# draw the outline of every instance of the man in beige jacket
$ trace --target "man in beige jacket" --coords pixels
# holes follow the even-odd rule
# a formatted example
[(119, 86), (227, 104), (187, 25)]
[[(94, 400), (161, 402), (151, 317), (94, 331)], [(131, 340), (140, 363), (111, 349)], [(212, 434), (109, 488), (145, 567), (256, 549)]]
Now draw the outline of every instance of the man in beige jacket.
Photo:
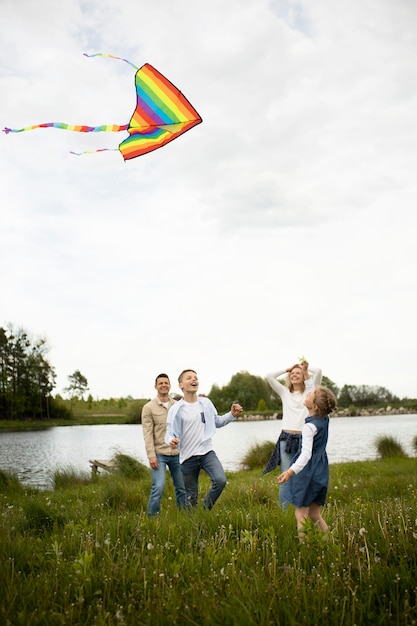
[(169, 468), (175, 491), (177, 508), (186, 507), (186, 495), (180, 463), (178, 450), (174, 450), (164, 442), (168, 409), (176, 402), (169, 395), (171, 385), (167, 374), (161, 373), (156, 377), (155, 386), (157, 397), (145, 404), (142, 410), (142, 427), (146, 451), (152, 472), (152, 483), (147, 512), (151, 517), (160, 513), (160, 504), (165, 485), (167, 467)]

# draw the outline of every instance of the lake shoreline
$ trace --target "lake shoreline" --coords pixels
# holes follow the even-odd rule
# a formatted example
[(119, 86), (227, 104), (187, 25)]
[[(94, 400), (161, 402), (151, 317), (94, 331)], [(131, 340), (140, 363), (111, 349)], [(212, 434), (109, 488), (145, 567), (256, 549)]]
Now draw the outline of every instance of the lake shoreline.
[[(100, 414), (96, 413), (89, 416), (75, 417), (70, 420), (66, 419), (62, 420), (47, 419), (39, 420), (32, 419), (0, 420), (0, 431), (40, 430), (57, 427), (80, 426), (119, 425), (127, 425), (140, 424), (140, 422), (133, 421), (124, 414)], [(343, 417), (373, 417), (395, 415), (417, 415), (416, 408), (398, 407), (394, 407), (388, 406), (384, 408), (361, 408), (351, 407), (344, 409), (340, 409), (331, 415), (332, 418)], [(267, 421), (277, 421), (282, 419), (282, 412), (277, 412), (268, 415), (263, 413), (255, 414), (245, 413), (235, 419), (234, 422)]]
[[(115, 424), (75, 425), (71, 428), (50, 427), (0, 431), (0, 469), (11, 471), (17, 475), (23, 484), (49, 489), (54, 471), (70, 467), (87, 473), (91, 473), (90, 459), (110, 460), (119, 452), (132, 457), (145, 465), (149, 464), (145, 447), (141, 424)], [(373, 459), (378, 457), (376, 442), (379, 437), (395, 437), (409, 456), (415, 456), (414, 439), (417, 435), (417, 420), (415, 415), (397, 415), (358, 417), (340, 417), (331, 421), (327, 451), (330, 464)], [(226, 471), (232, 472), (241, 469), (243, 460), (251, 448), (265, 442), (276, 442), (282, 425), (281, 419), (264, 420), (234, 420), (225, 427), (217, 429), (213, 442), (216, 453)]]

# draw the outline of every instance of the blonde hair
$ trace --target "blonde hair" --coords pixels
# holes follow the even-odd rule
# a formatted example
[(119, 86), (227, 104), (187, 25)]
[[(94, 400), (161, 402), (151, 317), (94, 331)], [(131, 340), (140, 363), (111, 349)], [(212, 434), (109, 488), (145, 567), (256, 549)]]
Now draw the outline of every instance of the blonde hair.
[[(291, 381), (290, 376), (292, 371), (296, 368), (303, 370), (301, 364), (295, 364), (288, 373), (286, 379), (286, 385), (291, 393), (293, 393), (295, 389), (293, 384)], [(305, 382), (303, 381), (302, 385), (303, 383), (302, 394), (305, 390)]]
[(319, 411), (318, 415), (322, 416), (326, 416), (328, 415), (337, 408), (337, 401), (335, 396), (331, 390), (325, 387), (321, 386), (316, 386), (314, 389), (314, 403), (317, 407)]

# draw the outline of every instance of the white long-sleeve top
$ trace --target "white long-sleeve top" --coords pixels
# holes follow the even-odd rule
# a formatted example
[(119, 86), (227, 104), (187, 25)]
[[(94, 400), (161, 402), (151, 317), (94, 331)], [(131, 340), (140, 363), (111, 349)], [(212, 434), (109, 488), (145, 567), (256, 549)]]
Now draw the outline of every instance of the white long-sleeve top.
[(287, 373), (286, 369), (273, 372), (267, 375), (267, 379), (270, 386), (281, 398), (283, 410), (282, 427), (282, 431), (292, 431), (301, 432), (305, 419), (308, 415), (308, 410), (304, 405), (304, 401), (306, 397), (316, 386), (321, 384), (322, 376), (322, 369), (308, 366), (309, 371), (313, 376), (305, 381), (305, 392), (294, 391), (292, 394), (286, 385), (279, 382), (278, 378)]
[(293, 470), (295, 474), (300, 473), (311, 459), (312, 455), (313, 444), (314, 438), (317, 432), (317, 428), (314, 424), (310, 423), (306, 423), (303, 427), (302, 432), (302, 447), (300, 455), (295, 462), (291, 465), (289, 469)]

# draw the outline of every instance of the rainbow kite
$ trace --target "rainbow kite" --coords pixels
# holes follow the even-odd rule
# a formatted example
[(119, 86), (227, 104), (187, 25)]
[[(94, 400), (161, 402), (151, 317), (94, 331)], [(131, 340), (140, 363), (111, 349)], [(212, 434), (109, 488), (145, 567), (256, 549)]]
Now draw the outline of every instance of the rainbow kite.
[[(104, 53), (89, 55), (83, 54), (88, 57), (103, 56), (124, 61), (136, 69), (135, 82), (137, 98), (136, 108), (128, 124), (120, 125), (111, 124), (98, 126), (72, 125), (61, 123), (43, 123), (19, 129), (3, 128), (6, 134), (11, 132), (16, 133), (34, 129), (51, 127), (79, 132), (115, 132), (126, 131), (130, 134), (118, 147), (125, 161), (132, 159), (157, 149), (172, 141), (202, 121), (201, 117), (184, 96), (176, 87), (150, 64), (146, 64), (139, 68), (125, 59)], [(100, 152), (112, 149), (103, 148), (94, 152)], [(88, 152), (78, 153), (72, 152), (72, 154), (85, 154)]]

